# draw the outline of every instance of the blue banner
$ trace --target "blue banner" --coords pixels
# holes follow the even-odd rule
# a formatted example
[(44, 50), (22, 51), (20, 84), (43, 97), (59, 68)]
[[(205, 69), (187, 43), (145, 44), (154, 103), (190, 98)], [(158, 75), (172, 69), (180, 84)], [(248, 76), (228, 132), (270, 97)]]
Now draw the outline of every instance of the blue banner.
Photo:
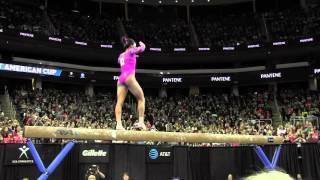
[(59, 78), (63, 70), (56, 68), (57, 69), (45, 68), (38, 67), (26, 66), (20, 65), (8, 64), (0, 63), (0, 70), (3, 71), (20, 72), (25, 73), (29, 73), (43, 75), (58, 76)]

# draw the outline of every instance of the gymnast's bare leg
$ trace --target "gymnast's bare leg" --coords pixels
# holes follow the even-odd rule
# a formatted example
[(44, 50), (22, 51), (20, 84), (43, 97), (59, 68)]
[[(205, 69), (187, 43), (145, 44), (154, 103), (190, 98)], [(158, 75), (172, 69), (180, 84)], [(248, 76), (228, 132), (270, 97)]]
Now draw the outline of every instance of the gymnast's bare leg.
[(145, 106), (145, 100), (144, 93), (141, 87), (137, 81), (134, 75), (130, 75), (132, 76), (129, 76), (126, 83), (130, 92), (134, 95), (137, 100), (138, 106), (138, 112), (139, 120), (137, 126), (142, 129), (145, 130), (147, 129), (145, 123), (144, 124)]
[(125, 100), (128, 90), (128, 89), (125, 85), (119, 84), (118, 83), (117, 90), (117, 101), (115, 109), (116, 123), (117, 121), (116, 129), (119, 130), (124, 130), (121, 119), (122, 115), (122, 110), (123, 104)]

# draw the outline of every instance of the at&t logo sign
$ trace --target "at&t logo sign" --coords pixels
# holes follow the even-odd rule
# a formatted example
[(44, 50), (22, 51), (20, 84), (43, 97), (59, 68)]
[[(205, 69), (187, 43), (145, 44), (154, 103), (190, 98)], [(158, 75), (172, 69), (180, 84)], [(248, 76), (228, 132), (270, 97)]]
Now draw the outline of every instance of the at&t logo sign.
[(158, 158), (159, 157), (159, 153), (158, 150), (153, 148), (154, 149), (150, 149), (149, 154), (150, 159), (154, 160)]
[(151, 150), (150, 148), (149, 154), (149, 158), (152, 160), (156, 160), (160, 157), (171, 157), (171, 152), (169, 151), (165, 151), (157, 150), (156, 148), (152, 148)]

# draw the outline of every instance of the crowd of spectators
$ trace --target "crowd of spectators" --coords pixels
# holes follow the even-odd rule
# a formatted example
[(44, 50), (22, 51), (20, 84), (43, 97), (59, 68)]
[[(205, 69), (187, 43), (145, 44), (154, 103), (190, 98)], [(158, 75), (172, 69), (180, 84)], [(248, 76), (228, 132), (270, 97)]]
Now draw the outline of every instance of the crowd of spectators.
[(280, 11), (272, 11), (264, 13), (264, 18), (265, 16), (267, 26), (272, 39), (276, 41), (279, 40), (294, 40), (304, 38), (308, 38), (320, 35), (319, 34), (320, 22), (320, 11), (319, 7), (314, 7), (306, 11), (299, 8)]
[[(177, 97), (161, 98), (149, 96), (146, 97), (146, 121), (156, 129), (163, 131), (208, 131), (207, 127), (213, 125), (213, 127), (223, 127), (227, 124), (236, 126), (242, 121), (257, 119), (271, 119), (271, 110), (269, 106), (270, 97), (268, 92), (261, 93), (253, 92), (237, 97), (225, 94), (221, 95), (206, 95), (186, 97)], [(95, 128), (114, 128), (115, 124), (114, 117), (114, 109), (115, 97), (111, 94), (101, 94), (91, 97), (79, 92), (74, 92), (68, 93), (61, 90), (50, 89), (32, 91), (18, 90), (14, 93), (14, 101), (20, 114), (20, 119), (24, 124), (28, 125), (78, 127)], [(123, 111), (123, 118), (126, 122), (126, 126), (129, 128), (136, 122), (135, 113), (135, 103), (125, 103)]]
[(219, 133), (219, 129), (223, 131), (225, 127), (231, 127), (236, 129), (228, 129), (227, 131), (236, 131), (241, 121), (245, 122), (249, 120), (271, 119), (271, 110), (269, 106), (269, 102), (270, 98), (268, 92), (261, 93), (255, 92), (251, 92), (237, 97), (233, 95), (224, 94), (220, 95), (216, 94), (209, 94), (197, 96), (183, 97), (170, 97), (165, 99), (152, 97), (146, 97), (147, 107), (147, 118), (154, 122), (156, 129), (163, 131), (192, 132), (210, 132)]
[(23, 134), (22, 129), (18, 120), (13, 120), (5, 116), (4, 112), (0, 110), (0, 142), (7, 143), (25, 143), (26, 141), (26, 139), (22, 136)]
[(10, 4), (10, 2), (4, 0), (0, 0), (0, 28), (5, 29), (24, 31), (39, 33), (43, 33), (48, 34), (48, 27), (45, 21), (45, 12), (43, 8), (43, 7), (34, 8), (19, 6), (14, 6)]
[[(320, 11), (319, 6), (313, 6), (306, 10), (298, 7), (279, 10), (273, 10), (262, 12), (251, 13), (247, 11), (218, 13), (205, 16), (195, 14), (191, 16), (191, 21), (195, 28), (195, 36), (193, 37), (193, 32), (192, 27), (185, 19), (177, 18), (163, 18), (156, 21), (145, 18), (135, 18), (128, 20), (123, 20), (124, 29), (127, 35), (135, 39), (145, 41), (148, 46), (153, 47), (188, 47), (196, 45), (196, 41), (191, 41), (194, 37), (198, 37), (199, 42), (199, 46), (206, 47), (239, 46), (269, 41), (288, 40), (318, 36), (320, 25)], [(47, 35), (54, 35), (74, 40), (100, 42), (116, 45), (120, 43), (120, 30), (121, 28), (117, 22), (118, 17), (114, 17), (110, 15), (91, 12), (92, 13), (73, 12), (63, 9), (59, 11), (51, 9), (46, 9), (43, 5), (35, 6), (26, 6), (12, 5), (11, 2), (0, 0), (0, 28), (10, 29), (40, 33)]]
[(46, 9), (43, 5), (35, 6), (24, 6), (14, 5), (7, 1), (1, 0), (0, 3), (0, 28), (30, 32), (53, 36), (58, 36), (74, 40), (100, 42), (111, 44), (115, 44), (120, 37), (116, 25), (116, 18), (103, 15), (93, 14), (91, 15), (68, 11), (57, 11), (50, 9)]
[[(272, 113), (270, 105), (273, 100), (272, 97), (268, 91), (252, 91), (241, 94), (238, 96), (220, 93), (214, 94), (206, 94), (195, 96), (175, 96), (162, 98), (151, 96), (146, 96), (146, 123), (148, 128), (155, 131), (186, 132), (196, 132), (226, 134), (265, 135), (280, 135), (285, 137), (288, 142), (312, 142), (317, 141), (316, 136), (318, 132), (314, 123), (310, 121), (300, 122), (294, 124), (289, 121), (278, 127), (274, 128), (271, 123)], [(24, 125), (39, 126), (69, 127), (76, 128), (80, 127), (96, 129), (114, 129), (116, 125), (114, 119), (114, 109), (115, 97), (112, 93), (98, 94), (92, 97), (80, 92), (70, 92), (56, 89), (30, 90), (18, 89), (13, 94), (13, 100), (19, 115), (18, 121), (14, 120), (3, 119), (2, 123), (10, 123), (8, 124), (2, 124), (4, 134), (1, 136), (8, 137), (9, 132), (20, 132), (21, 129), (18, 122)], [(135, 101), (126, 101), (123, 110), (123, 118), (126, 129), (133, 129), (135, 121), (137, 121), (135, 109), (136, 109)], [(289, 100), (295, 104), (299, 102), (303, 104), (308, 104), (307, 100), (314, 97), (306, 96), (307, 102), (300, 98), (294, 102), (293, 94), (286, 91), (280, 93), (279, 102), (283, 102), (284, 107), (291, 107), (287, 102)], [(316, 110), (318, 107), (311, 106)]]
[(165, 21), (151, 21), (139, 19), (130, 20), (124, 22), (125, 29), (130, 37), (144, 41), (148, 46), (153, 47), (191, 47), (191, 35), (189, 26), (184, 20), (180, 19), (171, 20)]
[[(110, 128), (114, 125), (113, 118), (113, 108), (112, 97), (110, 94), (102, 95), (98, 95), (93, 98), (91, 98), (79, 92), (67, 93), (59, 90), (47, 89), (49, 90), (38, 91), (40, 90), (33, 91), (17, 90), (14, 94), (14, 102), (17, 106), (21, 122), (26, 125), (47, 126), (79, 127), (92, 128)], [(125, 107), (126, 110), (127, 105)]]
[(99, 15), (95, 14), (91, 16), (89, 15), (84, 15), (80, 13), (57, 12), (53, 11), (54, 12), (49, 12), (50, 19), (56, 29), (56, 35), (69, 39), (86, 41), (90, 41), (115, 45), (119, 41), (120, 37), (116, 24), (116, 17), (110, 17), (103, 15)]
[(320, 96), (319, 92), (310, 91), (303, 89), (282, 89), (279, 91), (278, 100), (282, 116), (284, 121), (288, 121), (292, 118), (299, 117), (306, 117), (314, 115), (319, 115), (320, 101)]
[(217, 47), (233, 46), (235, 47), (241, 45), (253, 44), (266, 39), (263, 33), (263, 27), (259, 18), (260, 18), (258, 14), (248, 13), (235, 13), (233, 14), (229, 14), (213, 16), (203, 17), (196, 17), (192, 18), (192, 23), (194, 24), (199, 40), (200, 46), (206, 47), (210, 47), (219, 46)]

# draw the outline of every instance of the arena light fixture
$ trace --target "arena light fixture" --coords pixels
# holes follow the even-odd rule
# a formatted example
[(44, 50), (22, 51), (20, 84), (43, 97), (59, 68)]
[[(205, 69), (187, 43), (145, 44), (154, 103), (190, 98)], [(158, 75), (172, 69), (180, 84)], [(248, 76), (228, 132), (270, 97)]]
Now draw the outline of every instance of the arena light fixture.
[(160, 0), (159, 3), (160, 4), (163, 2)]
[(80, 75), (80, 79), (85, 79), (86, 77), (85, 78), (85, 73), (81, 73)]
[(78, 4), (77, 0), (74, 1), (73, 9), (71, 11), (75, 13), (80, 13), (79, 9), (78, 8)]
[(69, 72), (69, 75), (67, 75), (71, 78), (74, 78), (74, 73), (73, 72)]
[(178, 3), (178, 0), (175, 0), (175, 3)]
[(3, 31), (3, 29), (0, 29), (1, 34)]
[(191, 0), (192, 3), (194, 3), (194, 0)]

